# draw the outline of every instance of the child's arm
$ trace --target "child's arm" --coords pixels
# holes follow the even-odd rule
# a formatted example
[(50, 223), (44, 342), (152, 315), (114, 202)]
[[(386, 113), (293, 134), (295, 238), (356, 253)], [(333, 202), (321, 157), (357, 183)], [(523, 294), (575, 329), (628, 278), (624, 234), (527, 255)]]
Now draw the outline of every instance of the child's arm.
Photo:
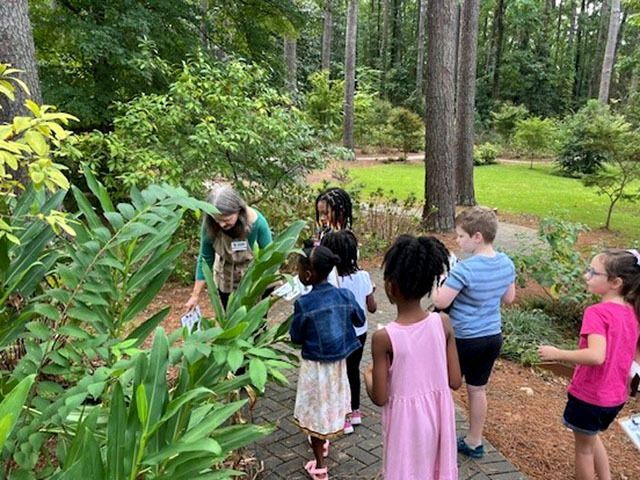
[(445, 285), (441, 287), (437, 288), (432, 297), (432, 302), (435, 307), (441, 310), (445, 309), (451, 305), (459, 293), (459, 291)]
[(462, 377), (461, 372), (455, 339), (454, 332), (448, 315), (441, 312), (439, 314), (441, 318), (446, 338), (447, 363), (449, 386), (454, 390), (458, 390), (462, 384)]
[(377, 303), (374, 296), (374, 295), (373, 291), (371, 294), (367, 295), (366, 300), (367, 309), (369, 313), (375, 313), (377, 310)]
[(575, 350), (567, 350), (559, 349), (555, 347), (547, 345), (541, 345), (538, 350), (541, 360), (546, 361), (564, 361), (576, 364), (595, 366), (604, 364), (606, 356), (606, 339), (603, 335), (597, 334), (589, 334), (587, 337), (587, 348)]
[(344, 291), (348, 294), (350, 302), (352, 306), (352, 312), (351, 316), (352, 324), (356, 327), (361, 327), (365, 324), (366, 320), (365, 314), (363, 310), (357, 302), (351, 291), (344, 289)]
[(381, 329), (374, 333), (372, 339), (372, 352), (373, 364), (368, 367), (364, 375), (365, 384), (367, 392), (373, 403), (379, 406), (385, 405), (388, 399), (389, 354), (392, 350), (390, 339), (385, 329)]
[(514, 282), (509, 285), (509, 286), (506, 291), (503, 295), (501, 299), (502, 303), (509, 304), (513, 303), (515, 299), (516, 295), (516, 291), (515, 282)]

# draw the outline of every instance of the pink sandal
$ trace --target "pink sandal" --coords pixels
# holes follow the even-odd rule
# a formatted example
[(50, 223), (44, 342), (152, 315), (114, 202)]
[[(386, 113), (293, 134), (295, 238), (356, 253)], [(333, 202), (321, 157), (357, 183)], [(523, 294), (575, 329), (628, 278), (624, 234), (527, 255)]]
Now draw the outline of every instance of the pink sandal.
[(304, 467), (307, 472), (312, 480), (329, 480), (328, 471), (327, 467), (321, 468), (320, 469), (316, 468), (316, 460), (311, 460)]
[[(327, 458), (329, 455), (330, 442), (329, 440), (325, 440), (323, 447), (323, 458)], [(311, 436), (307, 436), (308, 443), (311, 445), (312, 445), (311, 438)]]

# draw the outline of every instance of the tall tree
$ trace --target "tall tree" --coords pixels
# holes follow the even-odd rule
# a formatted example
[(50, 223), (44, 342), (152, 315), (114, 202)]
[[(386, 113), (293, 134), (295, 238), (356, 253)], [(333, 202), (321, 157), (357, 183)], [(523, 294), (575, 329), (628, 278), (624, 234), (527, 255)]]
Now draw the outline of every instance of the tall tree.
[(599, 93), (598, 97), (599, 101), (605, 104), (608, 103), (611, 78), (614, 65), (615, 52), (620, 24), (620, 0), (611, 0), (611, 13), (610, 17), (607, 41), (604, 58), (602, 65)]
[(332, 9), (332, 0), (326, 0), (324, 12), (324, 21), (322, 41), (321, 66), (322, 70), (329, 70), (330, 68), (331, 47), (333, 26)]
[(455, 175), (456, 181), (456, 204), (461, 205), (475, 205), (475, 198), (473, 176), (474, 115), (478, 22), (480, 4), (479, 0), (464, 0), (461, 11), (458, 56), (458, 70), (456, 105), (457, 150)]
[(284, 54), (286, 66), (286, 83), (287, 91), (292, 95), (290, 96), (295, 97), (297, 93), (297, 62), (296, 47), (297, 43), (295, 37), (287, 35), (284, 39)]
[(353, 150), (355, 146), (354, 141), (354, 107), (355, 85), (356, 50), (358, 6), (358, 0), (349, 0), (347, 14), (347, 22), (345, 48), (345, 88), (344, 111), (343, 138), (343, 143), (345, 147)]
[(493, 70), (492, 89), (492, 98), (497, 99), (499, 98), (500, 81), (500, 72), (502, 57), (504, 30), (504, 20), (506, 5), (506, 0), (497, 0), (494, 16), (494, 49), (492, 69)]
[(427, 0), (419, 0), (419, 16), (418, 21), (417, 44), (416, 82), (416, 92), (419, 97), (421, 97), (423, 93), (424, 67), (425, 37), (425, 25), (427, 9)]
[(0, 5), (0, 63), (7, 63), (23, 71), (15, 76), (23, 81), (29, 89), (30, 95), (28, 96), (20, 89), (16, 89), (16, 101), (8, 102), (4, 96), (0, 96), (0, 123), (8, 122), (17, 115), (24, 113), (24, 100), (28, 97), (39, 103), (41, 102), (40, 89), (33, 36), (28, 11), (28, 0), (1, 0)]
[(425, 202), (423, 213), (423, 222), (427, 228), (436, 231), (448, 231), (454, 229), (455, 205), (454, 164), (453, 160), (454, 146), (454, 105), (455, 87), (454, 83), (456, 15), (456, 0), (430, 0), (428, 7), (428, 52), (426, 98), (426, 107)]
[(383, 95), (386, 94), (386, 83), (387, 67), (388, 47), (389, 25), (389, 2), (392, 0), (382, 0), (382, 26), (379, 57), (380, 59), (381, 81), (381, 91)]

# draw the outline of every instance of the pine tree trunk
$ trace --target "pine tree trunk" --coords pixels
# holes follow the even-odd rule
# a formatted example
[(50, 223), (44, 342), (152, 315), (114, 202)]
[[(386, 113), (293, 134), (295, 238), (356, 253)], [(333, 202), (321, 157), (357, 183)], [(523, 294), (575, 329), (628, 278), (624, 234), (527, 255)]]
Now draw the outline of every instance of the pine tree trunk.
[(386, 95), (386, 79), (388, 62), (387, 64), (388, 37), (389, 27), (389, 2), (392, 0), (382, 0), (382, 27), (379, 59), (380, 57), (381, 83), (381, 91), (383, 95)]
[(7, 63), (23, 72), (14, 75), (25, 82), (29, 90), (29, 96), (18, 87), (15, 92), (16, 101), (9, 101), (4, 96), (0, 96), (0, 123), (9, 123), (15, 116), (27, 113), (23, 103), (28, 97), (41, 104), (41, 96), (32, 30), (28, 13), (28, 0), (0, 0), (0, 63)]
[(604, 58), (607, 30), (611, 13), (610, 4), (610, 0), (603, 0), (600, 12), (600, 19), (597, 36), (596, 45), (594, 51), (594, 59), (592, 65), (591, 77), (588, 92), (588, 97), (591, 98), (599, 85), (603, 59)]
[(582, 40), (584, 24), (584, 19), (586, 7), (586, 3), (585, 0), (581, 0), (580, 12), (577, 14), (576, 35), (575, 63), (574, 74), (574, 100), (579, 99), (581, 92), (581, 76), (582, 54)]
[(620, 0), (611, 0), (611, 13), (610, 17), (607, 41), (604, 59), (602, 65), (602, 70), (600, 82), (600, 86), (598, 98), (601, 103), (607, 104), (609, 99), (609, 92), (614, 62), (618, 31), (620, 24)]
[(297, 64), (296, 47), (297, 43), (295, 38), (290, 38), (284, 37), (284, 55), (287, 72), (286, 77), (286, 89), (294, 99), (297, 92)]
[(493, 57), (493, 67), (492, 94), (492, 99), (498, 99), (500, 92), (500, 72), (502, 52), (504, 31), (504, 15), (506, 7), (505, 0), (498, 0), (497, 3), (494, 16), (495, 28), (495, 36), (494, 45), (495, 53)]
[(324, 24), (322, 40), (321, 65), (322, 70), (329, 70), (330, 68), (331, 47), (332, 37), (332, 7), (331, 0), (326, 0), (324, 15)]
[(354, 106), (355, 84), (356, 50), (358, 5), (358, 0), (349, 0), (347, 15), (347, 22), (345, 48), (345, 87), (343, 144), (347, 148), (354, 150)]
[(425, 26), (427, 7), (427, 0), (419, 0), (419, 17), (418, 22), (417, 45), (417, 56), (416, 79), (416, 91), (419, 97), (422, 97), (423, 93), (424, 69), (425, 34)]
[(558, 64), (559, 52), (561, 48), (560, 43), (561, 28), (562, 22), (563, 4), (563, 0), (559, 0), (559, 4), (557, 8), (558, 12), (557, 16), (557, 20), (555, 40), (555, 45), (554, 43), (555, 49), (554, 56), (556, 65)]
[(427, 27), (428, 47), (426, 102), (425, 205), (423, 211), (423, 222), (428, 229), (436, 231), (448, 231), (454, 229), (455, 205), (454, 165), (453, 159), (454, 147), (454, 94), (455, 88), (453, 76), (455, 60), (455, 12), (457, 0), (430, 0), (428, 7), (428, 23)]
[(455, 178), (456, 182), (456, 204), (461, 205), (475, 205), (475, 200), (473, 172), (474, 118), (478, 20), (480, 7), (479, 0), (464, 0), (461, 13), (459, 53), (458, 58), (458, 79), (457, 84), (456, 107), (457, 147)]
[[(461, 14), (462, 4), (465, 0), (456, 2), (455, 15), (455, 47), (454, 56), (455, 60), (454, 71), (454, 103), (456, 109), (457, 107), (457, 90), (459, 71), (459, 62), (461, 34)], [(456, 110), (454, 108), (454, 116)]]

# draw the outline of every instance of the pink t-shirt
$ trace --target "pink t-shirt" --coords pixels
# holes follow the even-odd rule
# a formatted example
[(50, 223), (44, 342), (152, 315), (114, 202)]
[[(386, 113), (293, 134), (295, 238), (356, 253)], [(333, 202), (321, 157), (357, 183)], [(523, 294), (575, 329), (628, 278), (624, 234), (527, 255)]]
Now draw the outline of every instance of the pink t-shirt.
[(628, 399), (628, 377), (632, 362), (634, 358), (638, 339), (638, 321), (632, 306), (609, 302), (594, 304), (586, 309), (583, 318), (579, 341), (579, 349), (588, 348), (587, 335), (596, 334), (604, 336), (606, 340), (606, 355), (604, 363), (598, 366), (577, 365), (568, 389), (569, 393), (579, 399), (591, 404), (603, 407), (611, 407), (623, 404)]

